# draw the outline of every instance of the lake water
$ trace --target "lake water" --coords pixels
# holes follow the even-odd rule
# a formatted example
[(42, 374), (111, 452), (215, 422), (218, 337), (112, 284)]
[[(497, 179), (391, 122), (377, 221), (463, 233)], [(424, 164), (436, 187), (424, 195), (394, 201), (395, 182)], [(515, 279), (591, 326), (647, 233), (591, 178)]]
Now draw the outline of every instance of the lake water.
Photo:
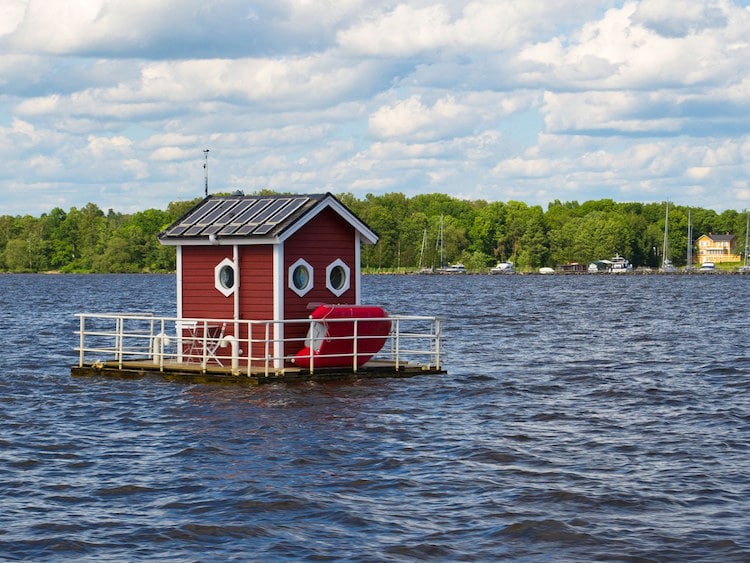
[(68, 276), (0, 275), (0, 418), (4, 427), (0, 436), (0, 559), (33, 561), (154, 560), (173, 561), (249, 560), (476, 561), (509, 560), (750, 561), (750, 366), (747, 303), (750, 277), (714, 275), (672, 276), (369, 276), (364, 279), (364, 300), (396, 313), (445, 316), (445, 376), (250, 387), (71, 377), (77, 312), (142, 312), (175, 315), (174, 276)]

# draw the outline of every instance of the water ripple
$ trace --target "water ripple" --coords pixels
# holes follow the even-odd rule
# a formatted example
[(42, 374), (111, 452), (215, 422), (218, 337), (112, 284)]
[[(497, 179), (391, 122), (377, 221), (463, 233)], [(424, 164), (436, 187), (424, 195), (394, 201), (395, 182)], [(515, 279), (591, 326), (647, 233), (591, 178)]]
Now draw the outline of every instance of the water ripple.
[(446, 375), (411, 379), (314, 383), (238, 388), (144, 380), (70, 379), (75, 311), (148, 309), (173, 315), (174, 279), (169, 276), (0, 276), (0, 332), (6, 345), (0, 372), (0, 416), (5, 423), (0, 443), (0, 481), (4, 505), (0, 517), (0, 558), (7, 560), (239, 560), (496, 561), (668, 560), (745, 561), (750, 559), (750, 359), (746, 353), (746, 316), (738, 306), (749, 278), (734, 276), (462, 276), (448, 277), (388, 276), (364, 278), (363, 294), (393, 312), (446, 315)]

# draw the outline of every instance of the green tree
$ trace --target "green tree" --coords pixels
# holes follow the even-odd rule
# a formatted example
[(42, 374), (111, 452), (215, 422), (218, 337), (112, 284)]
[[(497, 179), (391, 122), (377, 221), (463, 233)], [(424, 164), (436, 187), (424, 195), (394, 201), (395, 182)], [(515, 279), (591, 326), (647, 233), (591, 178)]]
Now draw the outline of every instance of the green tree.
[(537, 268), (545, 264), (548, 256), (548, 243), (542, 207), (537, 206), (528, 208), (524, 221), (525, 227), (524, 231), (519, 240), (519, 249), (517, 263), (519, 267), (533, 268)]
[(506, 204), (499, 202), (494, 202), (484, 206), (478, 210), (474, 218), (472, 226), (468, 231), (468, 236), (471, 243), (469, 250), (491, 256), (496, 257), (500, 254), (500, 249), (498, 246), (498, 237), (499, 233), (506, 221)]
[(21, 239), (11, 239), (6, 244), (4, 252), (4, 261), (8, 270), (14, 272), (26, 272), (31, 271), (31, 256), (28, 241)]

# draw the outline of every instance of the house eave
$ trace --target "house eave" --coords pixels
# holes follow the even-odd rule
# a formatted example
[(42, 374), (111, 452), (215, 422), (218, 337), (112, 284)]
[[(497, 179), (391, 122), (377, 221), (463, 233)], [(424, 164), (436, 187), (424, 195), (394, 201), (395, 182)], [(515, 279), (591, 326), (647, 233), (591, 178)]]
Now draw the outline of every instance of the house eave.
[[(254, 203), (246, 204), (239, 213), (241, 214), (249, 210), (260, 216), (265, 215), (260, 222), (254, 223), (256, 215), (248, 215), (239, 223), (229, 225), (229, 220), (235, 215), (239, 200), (210, 196), (198, 204), (157, 236), (160, 244), (167, 246), (271, 245), (278, 244), (288, 239), (327, 208), (331, 209), (357, 232), (360, 241), (369, 244), (376, 244), (380, 237), (331, 193), (299, 196), (278, 196), (279, 206), (272, 197), (252, 198), (254, 201), (263, 202), (262, 206), (253, 211)], [(284, 216), (274, 220), (274, 216), (277, 212)], [(271, 209), (270, 215), (266, 213), (266, 209)], [(183, 222), (187, 217), (192, 220)], [(242, 229), (246, 232), (234, 232)], [(286, 207), (290, 201), (290, 207)]]
[(263, 245), (275, 245), (281, 242), (279, 237), (252, 238), (230, 237), (216, 237), (212, 239), (208, 237), (202, 237), (200, 238), (192, 237), (190, 238), (179, 238), (159, 239), (160, 244), (167, 246), (231, 246), (235, 245), (244, 246), (254, 245), (258, 246)]
[(286, 240), (299, 230), (326, 208), (330, 207), (350, 224), (360, 235), (360, 241), (370, 244), (375, 244), (379, 241), (379, 236), (354, 214), (334, 196), (328, 192), (325, 197), (303, 216), (279, 235), (280, 242)]

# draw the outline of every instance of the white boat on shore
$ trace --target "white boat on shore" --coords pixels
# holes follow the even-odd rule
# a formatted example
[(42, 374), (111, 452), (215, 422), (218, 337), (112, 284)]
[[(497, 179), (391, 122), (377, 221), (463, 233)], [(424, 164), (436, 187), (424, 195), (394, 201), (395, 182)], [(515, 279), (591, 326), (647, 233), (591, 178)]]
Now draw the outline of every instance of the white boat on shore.
[(750, 256), (750, 212), (747, 213), (746, 232), (744, 252), (744, 264), (738, 268), (738, 272), (742, 274), (750, 274), (750, 262), (749, 264)]
[(669, 201), (666, 202), (666, 210), (663, 245), (662, 250), (662, 255), (663, 261), (660, 270), (663, 273), (673, 273), (677, 272), (677, 269), (669, 258), (669, 241), (668, 236), (669, 214)]
[(624, 273), (632, 271), (632, 266), (627, 259), (616, 254), (616, 256), (609, 261), (610, 265), (609, 270), (612, 273)]
[(508, 274), (515, 273), (514, 266), (512, 262), (498, 262), (496, 266), (490, 269), (490, 274)]
[(437, 269), (437, 273), (448, 274), (460, 274), (467, 273), (465, 266), (461, 263), (457, 263), (441, 268)]

